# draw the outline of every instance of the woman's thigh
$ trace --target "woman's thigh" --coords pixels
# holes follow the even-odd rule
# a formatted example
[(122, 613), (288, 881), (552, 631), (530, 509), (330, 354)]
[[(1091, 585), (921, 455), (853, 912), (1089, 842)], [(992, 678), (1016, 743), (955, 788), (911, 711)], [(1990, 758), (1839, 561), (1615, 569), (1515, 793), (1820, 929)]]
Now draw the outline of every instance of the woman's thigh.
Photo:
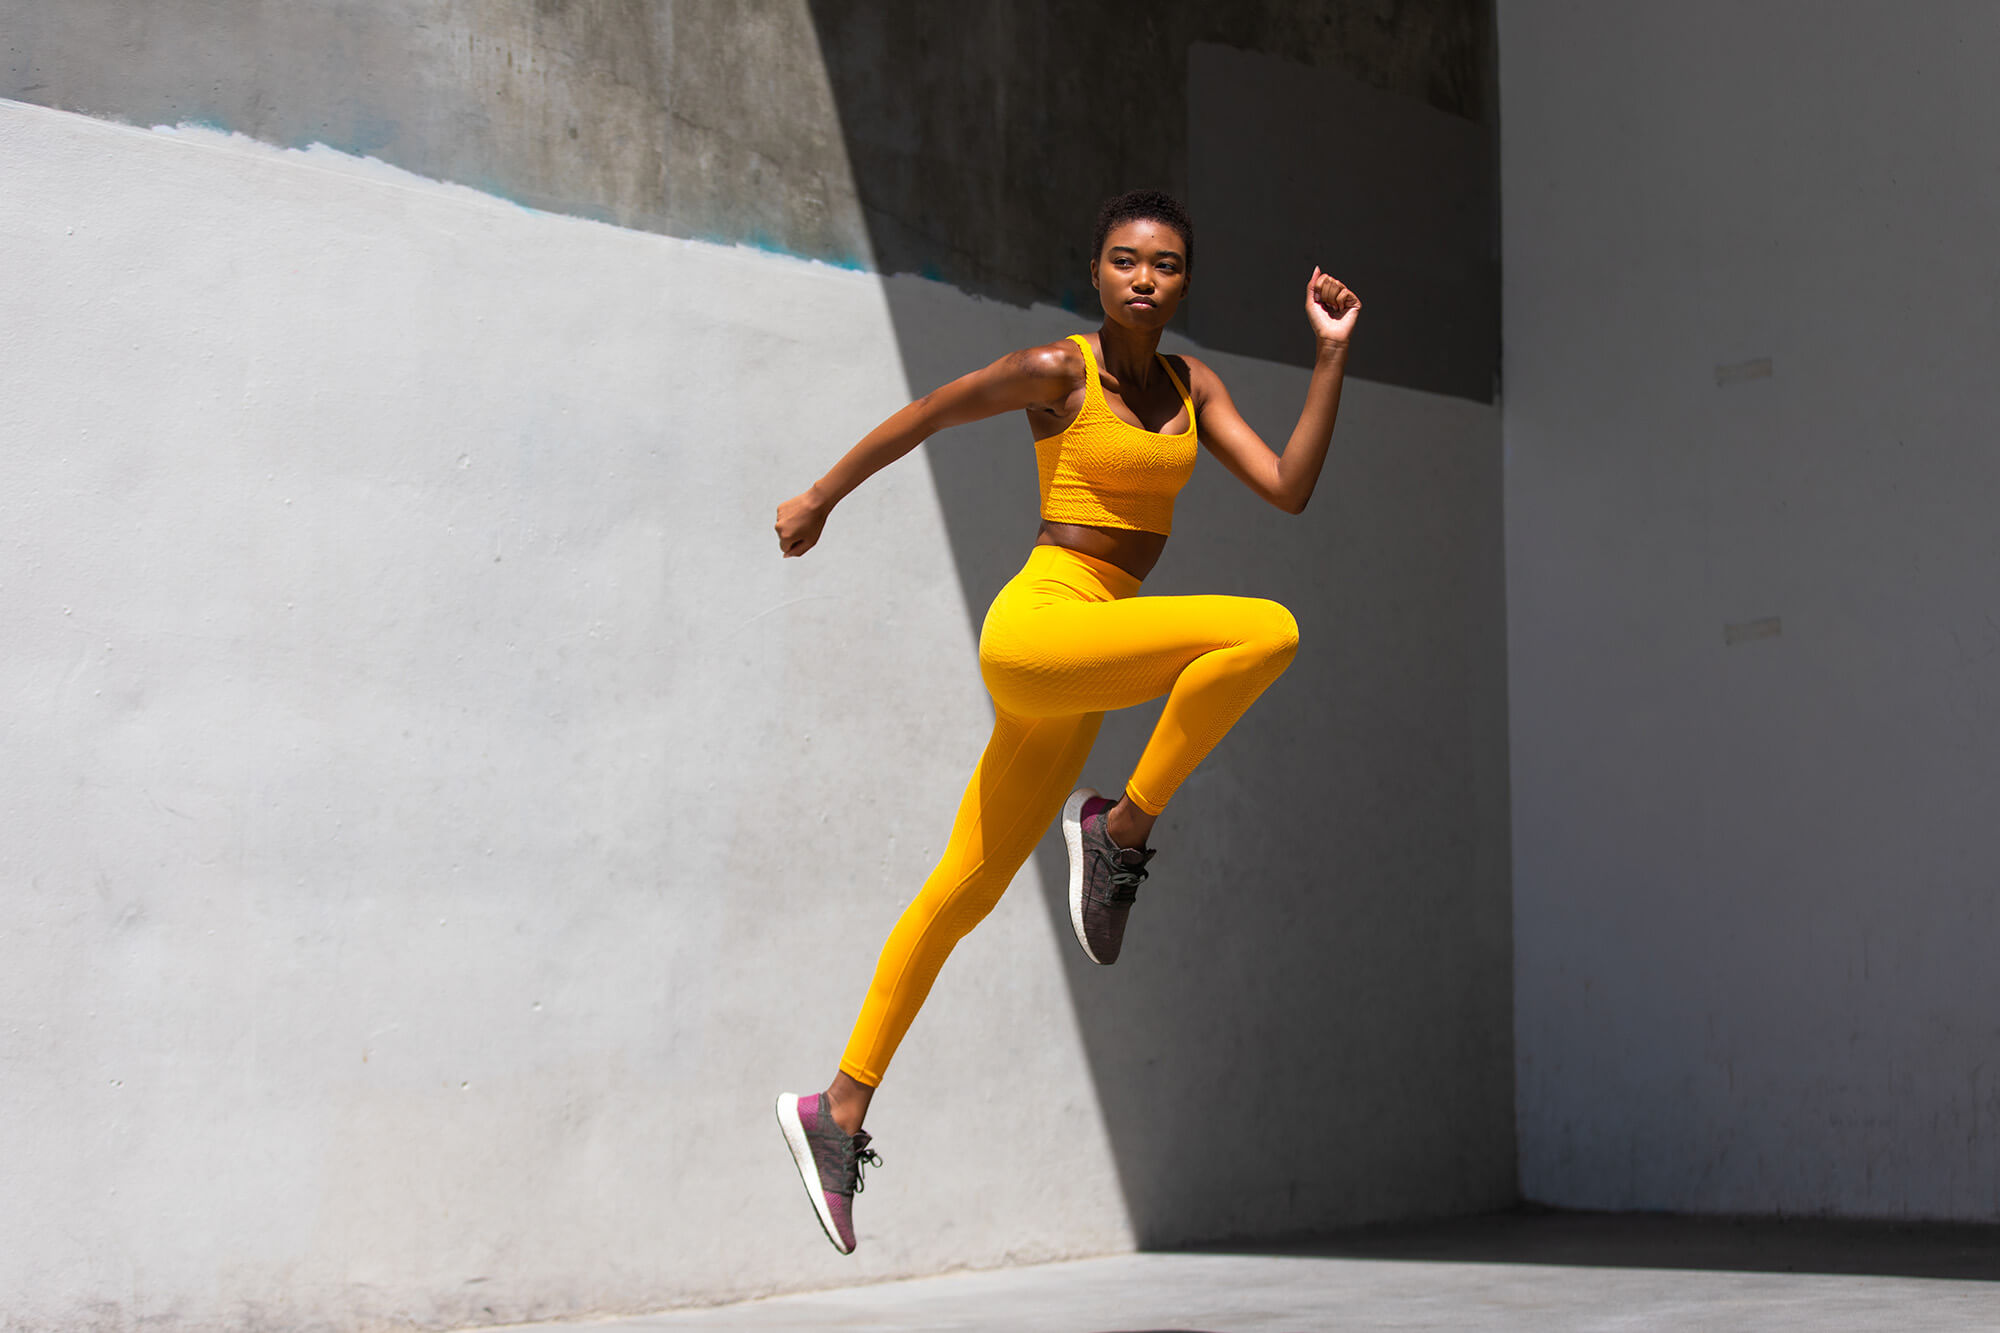
[(1053, 600), (1039, 604), (996, 604), (981, 640), (982, 675), (997, 704), (1028, 717), (1095, 712), (1132, 706), (1167, 694), (1185, 669), (1203, 654), (1258, 644), (1276, 650), (1296, 644), (1297, 624), (1283, 605), (1264, 599), (1217, 595), (1128, 597), (1111, 601)]

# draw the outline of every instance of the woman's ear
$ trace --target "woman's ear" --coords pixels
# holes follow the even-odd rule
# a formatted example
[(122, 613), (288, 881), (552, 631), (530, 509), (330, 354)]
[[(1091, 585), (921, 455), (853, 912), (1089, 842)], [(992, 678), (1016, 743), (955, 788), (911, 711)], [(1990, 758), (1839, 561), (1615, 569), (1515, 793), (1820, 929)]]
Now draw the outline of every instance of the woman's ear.
[(1089, 266), (1090, 280), (1093, 289), (1097, 289), (1099, 280), (1099, 258), (1093, 257), (1090, 262)]

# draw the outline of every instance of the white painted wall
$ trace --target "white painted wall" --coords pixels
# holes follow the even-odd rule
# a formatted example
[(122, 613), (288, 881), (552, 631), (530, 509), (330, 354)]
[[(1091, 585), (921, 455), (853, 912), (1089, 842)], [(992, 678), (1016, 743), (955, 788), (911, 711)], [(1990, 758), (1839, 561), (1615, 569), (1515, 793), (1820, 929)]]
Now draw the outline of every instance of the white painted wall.
[(2000, 21), (1978, 0), (1891, 6), (1701, 0), (1672, 6), (1508, 1), (1500, 5), (1504, 135), (1507, 511), (1519, 1132), (1525, 1196), (1580, 1207), (2000, 1220), (2000, 848), (1993, 812), (2000, 797), (2000, 453), (2000, 251)]
[[(870, 1119), (887, 1162), (859, 1204), (863, 1250), (842, 1261), (818, 1235), (769, 1117), (772, 1095), (829, 1077), (885, 932), (934, 859), (989, 720), (955, 545), (926, 457), (907, 460), (852, 497), (806, 561), (777, 559), (770, 511), (909, 394), (883, 283), (869, 275), (534, 213), (321, 150), (288, 153), (208, 132), (148, 132), (0, 102), (0, 688), (9, 702), (0, 782), (0, 1283), (6, 1328), (432, 1327), (652, 1308), (760, 1292), (1128, 1248), (1144, 1223), (1250, 1232), (1495, 1205), (1510, 1197), (1499, 711), (1468, 685), (1498, 641), (1487, 590), (1497, 418), (1488, 407), (1354, 383), (1320, 529), (1284, 520), (1263, 581), (1229, 481), (1212, 468), (1161, 582), (1279, 591), (1318, 635), (1323, 668), (1245, 738), (1175, 809), (1229, 826), (1183, 858), (1189, 893), (1154, 916), (1170, 980), (1227, 1064), (1173, 1065), (1178, 1034), (1141, 1011), (1093, 1053), (1072, 1005), (1118, 1003), (1080, 985), (1040, 883), (1019, 884), (949, 965)], [(1014, 346), (1068, 332), (1073, 315), (1009, 309), (900, 279), (905, 306)], [(1300, 401), (1303, 371), (1229, 361), (1239, 405), (1281, 431)], [(1229, 1119), (1181, 1125), (1146, 1088), (1197, 1081)], [(1278, 932), (1310, 962), (1280, 971), (1246, 943)], [(1263, 850), (1274, 901), (1255, 896), (1236, 846)], [(1274, 860), (1266, 820), (1319, 835)], [(1308, 1159), (1285, 1147), (1330, 1125), (1336, 1149)], [(1141, 1100), (1114, 1126), (1099, 1108), (1102, 1086)], [(1014, 422), (1021, 489), (1032, 497), (1032, 455)], [(1229, 925), (1234, 948), (1195, 947)]]
[(769, 1114), (773, 1094), (829, 1077), (884, 932), (940, 848), (964, 773), (989, 724), (970, 628), (923, 463), (889, 473), (842, 512), (836, 539), (809, 561), (780, 561), (767, 525), (774, 503), (907, 394), (878, 280), (856, 272), (554, 218), (321, 153), (283, 153), (219, 136), (147, 133), (12, 104), (0, 108), (0, 289), (8, 293), (0, 362), (0, 620), (7, 624), (0, 1058), (7, 1187), (0, 1190), (0, 1293), (19, 1328), (167, 1315), (181, 1326), (375, 1319), (446, 1325), (653, 1306), (921, 1270), (1120, 1249), (1130, 1238), (1044, 913), (1029, 895), (1003, 902), (958, 971), (1006, 969), (1006, 1004), (952, 1003), (950, 973), (905, 1059), (934, 1090), (992, 1049), (1062, 1095), (982, 1125), (980, 1154), (932, 1100), (884, 1098), (876, 1123), (889, 1164), (859, 1213), (869, 1246), (844, 1262), (817, 1235)]

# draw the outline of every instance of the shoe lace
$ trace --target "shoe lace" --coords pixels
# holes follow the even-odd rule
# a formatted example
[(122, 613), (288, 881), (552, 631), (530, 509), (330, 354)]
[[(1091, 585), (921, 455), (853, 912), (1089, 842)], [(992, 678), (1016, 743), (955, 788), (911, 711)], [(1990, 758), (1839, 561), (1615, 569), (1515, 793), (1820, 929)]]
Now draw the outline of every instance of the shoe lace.
[(882, 1166), (882, 1158), (869, 1146), (870, 1138), (865, 1132), (856, 1134), (852, 1139), (847, 1163), (851, 1193), (865, 1192), (862, 1170), (863, 1164), (878, 1169)]
[(1117, 904), (1129, 904), (1135, 901), (1138, 886), (1147, 877), (1148, 871), (1143, 865), (1134, 866), (1122, 864), (1116, 857), (1110, 859), (1110, 902)]

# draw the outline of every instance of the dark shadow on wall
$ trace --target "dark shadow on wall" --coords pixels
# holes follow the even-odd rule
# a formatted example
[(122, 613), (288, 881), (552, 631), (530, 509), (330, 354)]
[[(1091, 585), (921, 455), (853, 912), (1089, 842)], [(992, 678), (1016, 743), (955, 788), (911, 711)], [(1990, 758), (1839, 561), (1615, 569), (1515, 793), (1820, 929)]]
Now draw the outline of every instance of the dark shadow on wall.
[[(1511, 948), (1507, 864), (1497, 428), (1486, 442), (1393, 438), (1357, 414), (1309, 512), (1296, 520), (1258, 502), (1207, 458), (1177, 507), (1176, 537), (1146, 590), (1272, 596), (1301, 622), (1301, 655), (1182, 789), (1154, 836), (1162, 852), (1115, 968), (1091, 965), (1070, 940), (1063, 845), (1052, 832), (1034, 860), (1138, 1240), (1152, 1247), (1223, 1235), (1304, 1232), (1366, 1219), (1492, 1209), (1513, 1199)], [(966, 428), (926, 447), (968, 605), (977, 616), (1018, 567), (1034, 534), (1035, 477), (1026, 428), (1011, 417)], [(887, 285), (912, 383), (934, 384), (1008, 350), (933, 284), (901, 278)], [(1109, 715), (1084, 780), (1109, 789), (1123, 782), (1159, 710), (1151, 706)], [(1250, 374), (1231, 386), (1246, 405), (1275, 397)], [(1266, 366), (1262, 375), (1301, 389), (1302, 373)]]
[[(1229, 592), (1281, 600), (1301, 621), (1301, 656), (1176, 797), (1154, 840), (1164, 847), (1116, 968), (1096, 968), (1071, 944), (1060, 837), (1046, 838), (1034, 857), (1136, 1235), (1148, 1247), (1218, 1236), (1292, 1234), (1370, 1219), (1488, 1210), (1515, 1198), (1499, 457), (1490, 350), (1461, 401), (1387, 394), (1369, 417), (1353, 405), (1313, 509), (1297, 520), (1259, 503), (1207, 458), (1177, 508), (1175, 537), (1147, 592)], [(1098, 323), (1086, 271), (1090, 220), (1102, 195), (1148, 183), (1202, 196), (1188, 176), (1188, 47), (1219, 23), (1194, 5), (1155, 6), (1143, 19), (1000, 5), (974, 11), (817, 3), (813, 14), (879, 268), (906, 275), (885, 284), (909, 382), (921, 392), (1013, 349), (1007, 331), (968, 321), (964, 299), (931, 279), (1020, 305), (1041, 301), (1078, 311), (1070, 332)], [(962, 429), (926, 448), (968, 606), (977, 617), (1019, 566), (1035, 534), (1035, 474), (1026, 427), (1011, 418)], [(1257, 255), (1228, 257), (1224, 247), (1266, 244), (1285, 259), (1284, 287), (1303, 289), (1291, 248), (1311, 249), (1313, 237), (1267, 233), (1220, 198), (1205, 205), (1197, 284), (1212, 266), (1229, 280), (1202, 288), (1188, 309), (1262, 281)], [(1266, 435), (1281, 441), (1298, 409), (1303, 373), (1246, 362), (1230, 370), (1232, 393)], [(1109, 716), (1084, 780), (1109, 789), (1124, 781), (1158, 706)], [(1260, 5), (1238, 11), (1253, 40), (1360, 8)], [(1241, 72), (1225, 54), (1204, 77), (1215, 97)], [(1281, 176), (1306, 147), (1253, 147)], [(1392, 5), (1405, 14), (1485, 13), (1483, 5)], [(1439, 391), (1417, 367), (1399, 376), (1381, 365), (1375, 378)], [(1435, 129), (1433, 106), (1403, 96), (1411, 123)], [(1291, 309), (1293, 343), (1311, 356), (1302, 313)], [(1444, 87), (1485, 84), (1462, 73), (1438, 75)], [(1355, 56), (1330, 38), (1306, 49)]]
[(1498, 364), (1498, 169), (1493, 135), (1497, 85), (1490, 4), (1483, 0), (1406, 0), (1366, 4), (1159, 4), (1140, 11), (1048, 6), (859, 5), (818, 0), (810, 7), (877, 269), (886, 274), (913, 273), (1019, 305), (1041, 302), (1088, 314), (1096, 308), (1087, 277), (1090, 222), (1101, 199), (1134, 187), (1164, 188), (1186, 200), (1197, 223), (1199, 283), (1229, 296), (1193, 305), (1186, 331), (1208, 347), (1309, 366), (1311, 342), (1291, 336), (1311, 265), (1322, 263), (1371, 301), (1369, 336), (1355, 348), (1353, 374), (1376, 381), (1490, 402)]

